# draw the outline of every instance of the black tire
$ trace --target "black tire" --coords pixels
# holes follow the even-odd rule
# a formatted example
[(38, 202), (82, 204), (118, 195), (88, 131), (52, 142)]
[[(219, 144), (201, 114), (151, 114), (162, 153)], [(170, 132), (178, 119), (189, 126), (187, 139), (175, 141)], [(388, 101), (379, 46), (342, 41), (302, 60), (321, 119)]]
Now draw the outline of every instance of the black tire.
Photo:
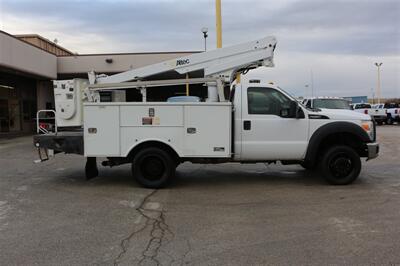
[(388, 115), (387, 120), (387, 122), (385, 122), (389, 125), (392, 125), (394, 123), (393, 119), (391, 115)]
[(161, 188), (166, 186), (170, 180), (174, 177), (176, 165), (171, 155), (167, 152), (159, 148), (153, 147), (148, 147), (150, 148), (145, 148), (139, 151), (134, 158), (132, 165), (132, 172), (134, 177), (141, 186), (148, 188)]
[(360, 158), (358, 154), (353, 148), (346, 146), (339, 145), (341, 146), (334, 146), (326, 150), (323, 155), (320, 164), (320, 169), (323, 176), (328, 183), (335, 185), (346, 185), (351, 183), (357, 179), (361, 170), (361, 162)]

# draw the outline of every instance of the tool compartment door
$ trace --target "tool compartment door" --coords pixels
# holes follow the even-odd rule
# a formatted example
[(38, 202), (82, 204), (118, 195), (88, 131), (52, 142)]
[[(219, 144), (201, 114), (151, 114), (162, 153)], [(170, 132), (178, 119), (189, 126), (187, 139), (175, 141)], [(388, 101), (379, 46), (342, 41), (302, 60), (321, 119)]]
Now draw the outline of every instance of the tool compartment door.
[(120, 156), (120, 143), (119, 106), (105, 105), (97, 104), (99, 105), (85, 105), (84, 110), (85, 119), (84, 124), (84, 152), (85, 156), (93, 157), (108, 156)]
[(216, 105), (209, 105), (203, 103), (196, 105), (188, 105), (184, 106), (185, 114), (184, 151), (185, 157), (229, 157), (231, 152), (230, 148), (231, 144), (231, 106), (226, 104)]

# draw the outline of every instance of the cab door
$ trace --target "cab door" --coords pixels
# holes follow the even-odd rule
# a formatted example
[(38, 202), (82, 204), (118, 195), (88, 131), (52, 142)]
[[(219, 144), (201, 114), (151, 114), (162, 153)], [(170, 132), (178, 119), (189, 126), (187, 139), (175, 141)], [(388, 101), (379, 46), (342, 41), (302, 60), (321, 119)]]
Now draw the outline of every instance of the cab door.
[(241, 131), (242, 139), (241, 160), (298, 160), (304, 158), (308, 142), (309, 121), (305, 111), (300, 107), (299, 119), (289, 113), (290, 106), (295, 104), (293, 100), (276, 88), (262, 87), (248, 87), (242, 94), (242, 116)]

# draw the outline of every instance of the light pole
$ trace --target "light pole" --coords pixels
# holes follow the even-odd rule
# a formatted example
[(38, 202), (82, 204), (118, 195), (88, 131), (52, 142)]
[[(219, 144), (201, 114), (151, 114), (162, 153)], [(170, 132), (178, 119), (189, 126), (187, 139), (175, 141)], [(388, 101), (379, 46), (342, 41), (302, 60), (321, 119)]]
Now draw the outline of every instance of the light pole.
[(313, 70), (311, 67), (310, 72), (311, 89), (312, 97), (314, 97), (314, 81), (313, 74)]
[[(308, 91), (309, 85), (307, 84), (304, 85), (306, 92), (307, 90)], [(308, 92), (307, 92), (307, 93), (308, 93)]]
[(377, 66), (377, 98), (378, 104), (380, 104), (381, 96), (381, 89), (380, 72), (380, 67), (381, 67), (383, 63), (381, 62), (379, 63), (375, 63), (375, 66)]
[(375, 93), (373, 88), (371, 88), (372, 100), (372, 104), (375, 104)]
[(203, 34), (204, 38), (204, 51), (206, 51), (207, 47), (206, 43), (206, 39), (208, 36), (208, 29), (207, 27), (203, 27), (201, 30)]

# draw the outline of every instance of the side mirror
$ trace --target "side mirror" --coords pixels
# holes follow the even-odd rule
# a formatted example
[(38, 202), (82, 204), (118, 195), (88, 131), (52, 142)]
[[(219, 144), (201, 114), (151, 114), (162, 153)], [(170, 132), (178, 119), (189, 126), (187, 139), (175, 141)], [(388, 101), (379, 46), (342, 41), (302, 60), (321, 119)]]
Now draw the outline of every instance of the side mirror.
[(286, 118), (298, 118), (299, 105), (298, 104), (296, 101), (291, 101), (289, 107), (287, 108), (282, 109), (280, 112), (280, 116)]

